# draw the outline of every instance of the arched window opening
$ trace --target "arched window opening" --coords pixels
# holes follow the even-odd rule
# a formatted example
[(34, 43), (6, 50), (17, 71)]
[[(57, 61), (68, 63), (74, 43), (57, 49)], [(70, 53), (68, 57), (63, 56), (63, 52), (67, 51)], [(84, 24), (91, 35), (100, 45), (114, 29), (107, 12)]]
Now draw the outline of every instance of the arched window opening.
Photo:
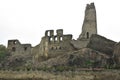
[(57, 37), (55, 37), (55, 41), (57, 41)]
[(53, 38), (51, 36), (50, 41), (53, 41)]
[(17, 42), (18, 41), (13, 41), (14, 46)]
[(48, 30), (47, 35), (50, 36), (50, 31), (49, 32)]
[(63, 41), (63, 39), (64, 38), (60, 37), (60, 41)]

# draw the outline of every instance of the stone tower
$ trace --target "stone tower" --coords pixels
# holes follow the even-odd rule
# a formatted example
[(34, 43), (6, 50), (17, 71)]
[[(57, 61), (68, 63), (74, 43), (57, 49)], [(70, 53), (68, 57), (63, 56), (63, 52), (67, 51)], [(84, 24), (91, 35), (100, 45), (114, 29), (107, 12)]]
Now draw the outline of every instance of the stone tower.
[(83, 24), (82, 28), (82, 32), (79, 37), (78, 39), (80, 40), (89, 39), (90, 38), (92, 34), (97, 34), (97, 27), (96, 14), (96, 10), (94, 4), (95, 3), (90, 3), (92, 4), (87, 4), (85, 12), (85, 15)]

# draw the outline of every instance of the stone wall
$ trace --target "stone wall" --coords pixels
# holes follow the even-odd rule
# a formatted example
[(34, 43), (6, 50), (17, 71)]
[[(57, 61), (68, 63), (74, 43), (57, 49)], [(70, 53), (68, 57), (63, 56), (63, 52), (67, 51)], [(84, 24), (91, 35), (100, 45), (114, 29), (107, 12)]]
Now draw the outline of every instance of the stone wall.
[(69, 51), (73, 50), (73, 48), (70, 43), (70, 42), (72, 39), (72, 35), (68, 34), (69, 35), (63, 35), (63, 30), (62, 29), (58, 29), (57, 31), (56, 29), (56, 33), (58, 34), (54, 35), (54, 31), (52, 30), (47, 30), (45, 33), (45, 35), (42, 39), (40, 44), (40, 48), (41, 54), (46, 56), (53, 57), (62, 53), (64, 53), (64, 54)]
[(114, 57), (116, 64), (118, 64), (119, 67), (120, 65), (120, 42), (118, 43), (116, 43), (114, 47), (113, 57)]
[(31, 44), (22, 44), (18, 41), (20, 40), (14, 39), (16, 40), (9, 40), (8, 43), (8, 47), (7, 47), (10, 53), (13, 54), (22, 54), (27, 53), (25, 54), (30, 53), (31, 53)]
[(87, 47), (93, 49), (97, 51), (102, 52), (110, 56), (111, 58), (113, 56), (114, 46), (114, 45), (117, 43), (104, 37), (99, 35), (93, 34), (95, 35), (92, 35), (88, 44)]
[(40, 44), (39, 44), (36, 46), (32, 48), (31, 45), (32, 44), (22, 44), (17, 40), (9, 40), (8, 43), (8, 48), (11, 53), (31, 53), (36, 56), (33, 57), (36, 58), (40, 56), (53, 57), (57, 56), (55, 55), (64, 54), (68, 52), (68, 51), (72, 51), (76, 49), (80, 49), (86, 47), (92, 34), (97, 34), (97, 29), (96, 16), (96, 12), (95, 8), (94, 3), (90, 3), (92, 4), (87, 4), (85, 12), (85, 16), (82, 28), (82, 32), (77, 41), (73, 40), (72, 41), (72, 36), (71, 34), (65, 35), (63, 34), (63, 30), (61, 29), (56, 30), (56, 35), (54, 35), (54, 30), (46, 30), (45, 32), (45, 36), (42, 37)]
[(94, 4), (95, 3), (90, 3), (92, 4), (87, 4), (85, 12), (85, 15), (83, 24), (82, 28), (82, 32), (79, 37), (78, 39), (89, 39), (90, 38), (92, 34), (97, 34), (97, 25), (96, 14), (96, 10)]
[[(120, 48), (120, 43), (117, 43), (111, 40), (107, 39), (106, 38), (99, 35), (97, 35), (97, 25), (96, 14), (96, 10), (94, 4), (95, 3), (90, 3), (92, 4), (87, 4), (85, 12), (85, 15), (83, 24), (82, 28), (82, 32), (77, 40), (73, 40), (71, 34), (64, 35), (63, 32), (63, 30), (61, 29), (56, 30), (56, 35), (54, 35), (54, 30), (47, 30), (46, 29), (45, 34), (41, 39), (41, 40), (40, 44), (39, 44), (34, 47), (31, 46), (31, 44), (21, 44), (18, 39), (13, 40), (9, 40), (8, 43), (8, 47), (7, 47), (10, 53), (13, 54), (13, 55), (12, 59), (13, 57), (14, 59), (14, 54), (17, 54), (17, 57), (19, 56), (18, 54), (21, 54), (23, 59), (26, 60), (25, 58), (29, 55), (31, 60), (31, 55), (33, 58), (33, 63), (40, 63), (40, 60), (41, 62), (44, 57), (46, 60), (50, 58), (55, 58), (55, 57), (60, 55), (65, 54), (76, 51), (76, 50), (80, 50), (85, 48), (89, 48), (94, 50), (97, 51), (101, 52), (100, 55), (100, 57), (102, 53), (110, 58), (110, 59), (114, 57), (118, 62), (119, 64), (120, 60), (120, 54), (119, 56)], [(97, 57), (96, 53), (92, 55), (95, 55)], [(87, 56), (86, 53), (85, 56)], [(26, 55), (25, 56), (25, 57), (22, 56)], [(106, 56), (105, 57), (106, 60)]]
[(45, 36), (42, 37), (40, 44), (36, 45), (38, 46), (33, 47), (32, 52), (33, 56), (34, 54), (33, 59), (34, 63), (38, 63), (43, 60), (42, 59), (54, 57), (64, 54), (68, 53), (69, 52), (74, 50), (74, 49), (70, 42), (72, 39), (72, 35), (71, 34), (65, 35), (63, 34), (63, 30), (62, 29), (58, 29), (57, 31), (56, 29), (56, 35), (54, 35), (54, 30), (48, 30), (45, 32)]
[(75, 49), (80, 50), (78, 49), (86, 48), (88, 44), (89, 40), (90, 39), (85, 39), (87, 40), (72, 40), (71, 43)]

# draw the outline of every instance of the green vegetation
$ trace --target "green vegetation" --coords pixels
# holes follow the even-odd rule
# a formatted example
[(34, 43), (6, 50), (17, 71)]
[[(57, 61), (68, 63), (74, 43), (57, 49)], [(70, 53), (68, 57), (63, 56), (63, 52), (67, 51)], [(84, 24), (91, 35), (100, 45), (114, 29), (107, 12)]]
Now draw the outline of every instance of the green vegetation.
[(1, 61), (6, 57), (8, 53), (7, 49), (4, 45), (0, 45), (0, 61)]
[(87, 61), (86, 61), (85, 65), (86, 63), (86, 67), (90, 67), (94, 64), (89, 60)]

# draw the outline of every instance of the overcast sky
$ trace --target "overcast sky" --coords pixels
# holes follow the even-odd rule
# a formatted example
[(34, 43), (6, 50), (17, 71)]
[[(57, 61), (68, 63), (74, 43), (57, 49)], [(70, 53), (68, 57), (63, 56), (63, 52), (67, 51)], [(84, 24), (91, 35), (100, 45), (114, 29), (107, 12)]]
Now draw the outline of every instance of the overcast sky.
[(0, 0), (0, 44), (3, 44), (7, 46), (7, 41), (10, 39), (19, 39), (22, 44), (26, 43), (30, 43), (34, 46), (40, 43), (41, 37), (43, 37), (45, 32), (45, 30), (54, 29), (54, 30), (59, 29), (64, 29), (64, 34), (73, 34), (73, 38), (76, 40), (81, 32), (81, 30), (82, 26), (84, 17), (84, 13), (87, 2), (88, 3), (94, 2), (96, 7), (97, 17), (97, 22), (98, 34), (99, 34), (106, 37), (106, 38), (119, 42), (120, 40), (120, 1), (118, 0)]

